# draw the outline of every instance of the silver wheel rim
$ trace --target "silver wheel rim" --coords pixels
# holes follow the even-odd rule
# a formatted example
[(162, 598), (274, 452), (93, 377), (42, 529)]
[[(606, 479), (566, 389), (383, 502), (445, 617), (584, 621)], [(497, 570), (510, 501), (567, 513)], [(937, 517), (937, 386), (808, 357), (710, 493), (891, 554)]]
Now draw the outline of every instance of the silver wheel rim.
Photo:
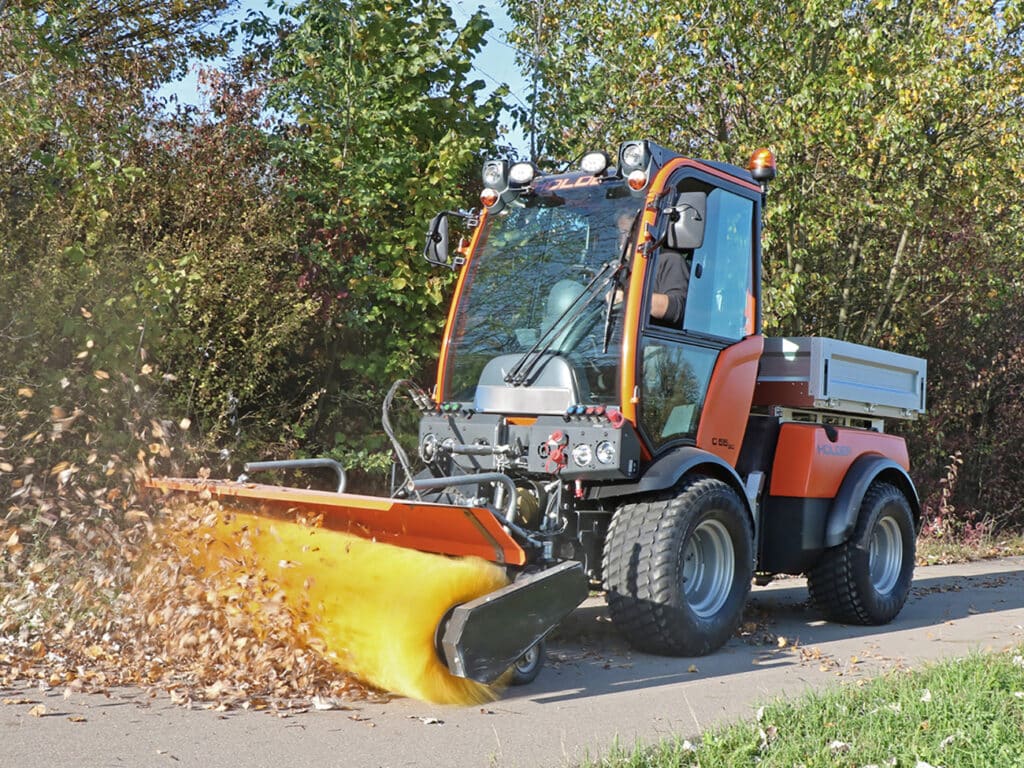
[(895, 586), (901, 570), (903, 557), (902, 539), (897, 521), (888, 515), (878, 521), (872, 533), (869, 551), (869, 571), (872, 585), (878, 594), (888, 594)]
[(682, 584), (684, 599), (692, 611), (700, 618), (710, 618), (719, 612), (727, 600), (733, 584), (735, 569), (735, 555), (732, 540), (726, 527), (718, 520), (705, 520), (698, 525), (686, 542), (683, 553)]
[(540, 643), (536, 643), (527, 650), (515, 663), (516, 669), (521, 673), (529, 673), (539, 660), (540, 650)]

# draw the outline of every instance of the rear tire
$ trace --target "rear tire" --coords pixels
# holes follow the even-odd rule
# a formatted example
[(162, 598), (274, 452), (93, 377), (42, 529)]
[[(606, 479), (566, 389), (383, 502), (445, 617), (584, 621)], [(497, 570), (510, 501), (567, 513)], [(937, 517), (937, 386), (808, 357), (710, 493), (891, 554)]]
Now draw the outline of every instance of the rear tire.
[(861, 505), (855, 530), (849, 540), (825, 552), (817, 565), (807, 575), (811, 600), (830, 620), (846, 624), (879, 625), (892, 621), (901, 610), (908, 596), (913, 574), (916, 550), (916, 535), (910, 506), (903, 492), (891, 483), (875, 482), (869, 489)]
[(750, 588), (753, 566), (751, 524), (745, 507), (736, 492), (722, 480), (698, 476), (685, 482), (671, 495), (621, 506), (614, 516), (606, 538), (603, 561), (604, 583), (610, 615), (617, 628), (637, 650), (672, 656), (692, 656), (708, 654), (722, 646), (738, 627)]

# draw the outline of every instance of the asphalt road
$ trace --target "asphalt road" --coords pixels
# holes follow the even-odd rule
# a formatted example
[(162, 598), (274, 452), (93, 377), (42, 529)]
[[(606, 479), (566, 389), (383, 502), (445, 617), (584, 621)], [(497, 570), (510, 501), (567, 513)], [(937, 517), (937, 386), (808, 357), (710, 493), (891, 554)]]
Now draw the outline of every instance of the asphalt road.
[[(710, 725), (753, 716), (758, 706), (774, 698), (856, 681), (888, 669), (914, 667), (931, 660), (1011, 647), (1024, 642), (1024, 557), (959, 565), (918, 568), (910, 601), (895, 622), (885, 627), (853, 627), (824, 623), (807, 604), (805, 582), (795, 578), (752, 590), (746, 637), (736, 637), (713, 656), (696, 659), (670, 659), (632, 653), (612, 630), (601, 602), (591, 599), (575, 612), (549, 646), (548, 664), (534, 684), (511, 690), (495, 704), (447, 709), (404, 699), (280, 717), (269, 713), (189, 710), (133, 690), (116, 690), (108, 696), (75, 694), (65, 699), (62, 690), (0, 690), (0, 721), (0, 767), (39, 768), (129, 766), (178, 768), (471, 766), (524, 767), (567, 766), (605, 752), (616, 738), (623, 746), (673, 735), (692, 738)], [(42, 717), (29, 714), (40, 703), (47, 709)]]

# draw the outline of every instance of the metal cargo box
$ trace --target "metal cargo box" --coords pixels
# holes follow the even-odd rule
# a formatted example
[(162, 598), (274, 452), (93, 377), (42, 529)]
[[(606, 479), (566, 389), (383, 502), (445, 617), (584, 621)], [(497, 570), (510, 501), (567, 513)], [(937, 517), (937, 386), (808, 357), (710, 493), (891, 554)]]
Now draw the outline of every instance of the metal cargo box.
[(766, 337), (755, 390), (754, 405), (824, 410), (883, 418), (912, 419), (925, 411), (926, 363), (923, 359), (834, 339), (815, 337)]

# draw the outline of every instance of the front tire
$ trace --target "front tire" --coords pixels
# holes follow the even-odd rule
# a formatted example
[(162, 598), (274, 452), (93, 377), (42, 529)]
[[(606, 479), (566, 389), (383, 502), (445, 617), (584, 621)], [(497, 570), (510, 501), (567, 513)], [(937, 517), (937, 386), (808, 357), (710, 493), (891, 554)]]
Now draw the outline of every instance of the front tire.
[(663, 655), (686, 656), (706, 655), (722, 646), (738, 627), (751, 583), (753, 566), (751, 526), (747, 512), (737, 493), (723, 481), (707, 477), (695, 477), (686, 482), (671, 495), (621, 506), (613, 518), (605, 541), (603, 568), (609, 611), (614, 624), (635, 649)]
[(846, 624), (879, 625), (892, 621), (901, 610), (909, 594), (916, 555), (916, 535), (910, 505), (902, 491), (891, 483), (875, 482), (869, 489), (861, 505), (855, 530), (850, 539), (842, 544), (826, 551), (817, 565), (807, 574), (809, 591), (813, 602), (830, 620)]

